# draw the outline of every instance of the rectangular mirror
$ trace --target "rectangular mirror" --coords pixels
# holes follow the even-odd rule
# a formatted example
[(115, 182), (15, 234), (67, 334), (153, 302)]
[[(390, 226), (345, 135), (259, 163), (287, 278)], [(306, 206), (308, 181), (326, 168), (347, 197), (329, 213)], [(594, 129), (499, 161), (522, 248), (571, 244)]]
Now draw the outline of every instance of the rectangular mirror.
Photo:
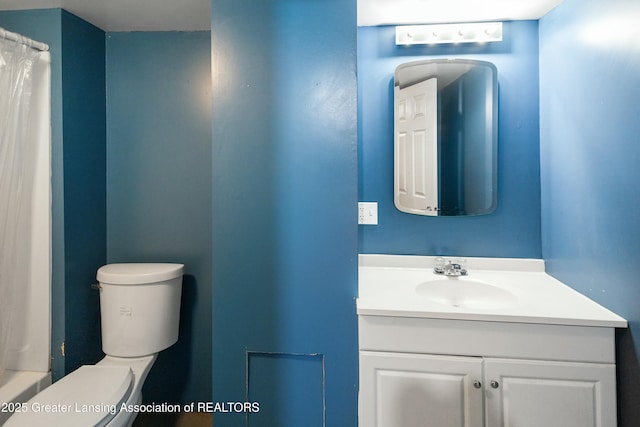
[(400, 211), (413, 214), (436, 216), (486, 215), (496, 209), (497, 201), (497, 72), (495, 65), (485, 61), (454, 59), (438, 59), (411, 62), (402, 64), (396, 68), (394, 76), (394, 203)]

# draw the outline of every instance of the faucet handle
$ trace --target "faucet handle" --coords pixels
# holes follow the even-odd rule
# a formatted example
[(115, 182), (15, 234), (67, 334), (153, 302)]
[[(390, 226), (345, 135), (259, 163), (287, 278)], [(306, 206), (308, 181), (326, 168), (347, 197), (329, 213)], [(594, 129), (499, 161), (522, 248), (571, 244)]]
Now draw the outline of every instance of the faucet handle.
[(455, 261), (457, 262), (455, 263), (450, 263), (450, 270), (451, 268), (450, 274), (455, 276), (466, 275), (467, 275), (466, 263), (466, 259), (460, 259)]
[(466, 275), (467, 271), (461, 264), (457, 263), (450, 263), (450, 270), (449, 274), (455, 276)]

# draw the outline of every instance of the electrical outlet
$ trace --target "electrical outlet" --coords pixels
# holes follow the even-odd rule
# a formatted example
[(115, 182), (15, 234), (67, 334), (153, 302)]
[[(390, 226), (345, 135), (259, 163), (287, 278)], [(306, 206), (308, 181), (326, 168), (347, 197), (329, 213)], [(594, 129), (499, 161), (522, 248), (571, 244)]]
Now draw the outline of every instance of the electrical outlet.
[(371, 225), (378, 225), (378, 206), (377, 202), (358, 202), (358, 224)]

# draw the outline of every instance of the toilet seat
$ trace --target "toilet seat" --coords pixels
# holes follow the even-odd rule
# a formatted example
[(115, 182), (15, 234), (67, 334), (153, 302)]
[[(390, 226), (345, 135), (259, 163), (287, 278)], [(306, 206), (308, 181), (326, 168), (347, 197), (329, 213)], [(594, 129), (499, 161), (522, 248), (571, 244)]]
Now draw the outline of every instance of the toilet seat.
[(4, 426), (51, 425), (71, 427), (104, 426), (120, 411), (122, 403), (126, 402), (131, 392), (134, 376), (129, 366), (95, 365), (84, 365), (78, 369), (47, 388), (26, 403), (25, 412), (15, 413)]

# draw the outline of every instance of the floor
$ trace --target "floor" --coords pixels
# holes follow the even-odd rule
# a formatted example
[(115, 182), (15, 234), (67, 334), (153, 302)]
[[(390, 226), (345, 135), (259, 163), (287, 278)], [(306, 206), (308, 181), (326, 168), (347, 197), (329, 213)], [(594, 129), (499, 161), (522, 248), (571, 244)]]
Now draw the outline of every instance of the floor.
[(210, 427), (213, 425), (212, 414), (210, 413), (139, 413), (133, 424), (133, 427)]

